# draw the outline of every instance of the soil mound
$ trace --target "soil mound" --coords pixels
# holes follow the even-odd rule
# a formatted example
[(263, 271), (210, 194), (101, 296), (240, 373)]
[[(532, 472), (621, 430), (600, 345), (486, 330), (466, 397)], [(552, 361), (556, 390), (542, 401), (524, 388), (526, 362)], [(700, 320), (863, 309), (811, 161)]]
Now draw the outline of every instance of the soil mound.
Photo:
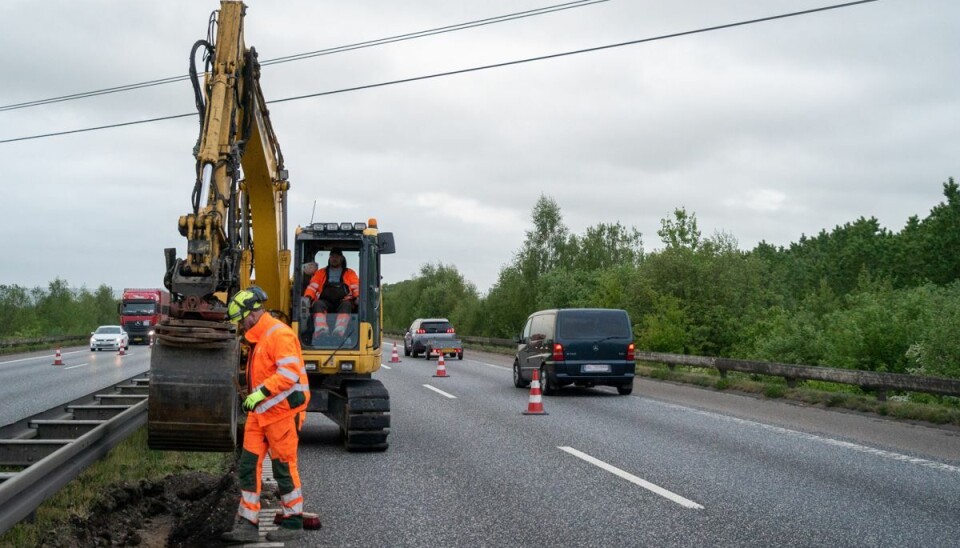
[(227, 546), (218, 537), (232, 526), (238, 502), (239, 489), (235, 472), (231, 471), (228, 475), (220, 477), (201, 472), (192, 472), (176, 475), (170, 475), (159, 481), (142, 480), (136, 484), (122, 483), (107, 489), (94, 503), (89, 517), (73, 516), (64, 528), (44, 534), (42, 545), (57, 548), (73, 548), (135, 546), (151, 548), (204, 546), (208, 547)]

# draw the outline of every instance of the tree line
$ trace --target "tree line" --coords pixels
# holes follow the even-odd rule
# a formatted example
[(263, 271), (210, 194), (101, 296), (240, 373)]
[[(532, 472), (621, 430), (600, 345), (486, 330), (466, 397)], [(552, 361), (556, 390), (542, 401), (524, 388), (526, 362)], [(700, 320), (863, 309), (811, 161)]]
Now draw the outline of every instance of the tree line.
[(637, 349), (674, 353), (761, 360), (889, 372), (960, 377), (960, 271), (960, 188), (951, 177), (943, 186), (944, 199), (922, 219), (913, 215), (898, 234), (881, 227), (876, 218), (860, 218), (782, 247), (762, 242), (749, 251), (740, 250), (734, 235), (719, 231), (703, 237), (694, 214), (680, 207), (662, 221), (657, 233), (665, 247), (645, 253), (641, 232), (618, 223), (593, 225), (579, 235), (569, 232), (556, 201), (543, 194), (532, 209), (532, 225), (510, 263), (501, 268), (496, 282), (484, 296), (451, 265), (426, 264), (413, 279), (384, 286), (384, 327), (403, 330), (417, 317), (448, 317), (463, 335), (512, 337), (519, 332), (528, 314), (540, 309), (571, 307), (604, 307), (626, 309), (632, 318)]
[(105, 324), (117, 324), (119, 320), (117, 309), (119, 301), (109, 286), (101, 285), (93, 293), (85, 288), (71, 289), (67, 281), (57, 278), (45, 288), (37, 287), (30, 289), (17, 285), (0, 285), (0, 339), (13, 339), (86, 334)]

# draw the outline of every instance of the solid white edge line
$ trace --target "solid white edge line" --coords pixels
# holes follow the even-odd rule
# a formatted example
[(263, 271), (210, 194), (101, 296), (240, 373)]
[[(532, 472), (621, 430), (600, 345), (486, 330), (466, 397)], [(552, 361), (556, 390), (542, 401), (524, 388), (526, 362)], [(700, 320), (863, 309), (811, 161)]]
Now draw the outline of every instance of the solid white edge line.
[(905, 455), (900, 453), (870, 447), (859, 444), (777, 426), (703, 410), (651, 399), (650, 401), (662, 406), (682, 410), (696, 414), (728, 421), (743, 425), (751, 426), (820, 443), (848, 449), (862, 453), (902, 462), (955, 473), (960, 473), (960, 467), (937, 461)]
[(559, 449), (590, 463), (624, 479), (687, 508), (694, 509), (704, 509), (703, 506), (665, 489), (640, 478), (573, 448), (565, 446), (558, 446)]
[(80, 367), (88, 365), (88, 363), (82, 363), (84, 364), (80, 364), (67, 367), (63, 367), (64, 370), (66, 370)]
[(381, 366), (382, 367), (388, 370), (392, 369), (391, 367), (387, 366), (388, 365), (382, 363)]
[[(55, 360), (55, 352), (51, 355), (44, 355), (27, 358), (17, 359), (16, 360), (0, 361), (0, 366), (7, 364), (21, 362), (26, 361), (46, 359)], [(69, 354), (73, 354), (85, 352), (90, 353), (86, 350), (81, 350), (79, 351), (61, 352), (61, 357)]]
[(451, 399), (457, 399), (457, 397), (451, 394), (445, 392), (428, 384), (423, 384), (423, 386), (444, 396)]

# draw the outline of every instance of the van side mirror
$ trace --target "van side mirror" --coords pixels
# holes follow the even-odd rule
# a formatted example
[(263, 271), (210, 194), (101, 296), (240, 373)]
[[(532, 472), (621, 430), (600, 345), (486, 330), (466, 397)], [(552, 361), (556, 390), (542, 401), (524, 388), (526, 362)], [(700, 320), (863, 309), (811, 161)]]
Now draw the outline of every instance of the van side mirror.
[(524, 342), (522, 334), (519, 334), (514, 337), (514, 341), (519, 344), (521, 344)]

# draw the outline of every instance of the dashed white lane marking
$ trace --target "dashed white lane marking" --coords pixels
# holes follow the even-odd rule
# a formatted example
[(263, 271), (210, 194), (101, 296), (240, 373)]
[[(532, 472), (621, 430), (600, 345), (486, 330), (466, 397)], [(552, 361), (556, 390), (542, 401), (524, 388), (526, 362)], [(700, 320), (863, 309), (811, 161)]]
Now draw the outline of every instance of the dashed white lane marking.
[(504, 366), (482, 362), (474, 360), (471, 360), (486, 366), (499, 369), (506, 370), (510, 370), (513, 368)]
[(792, 436), (824, 444), (847, 449), (884, 458), (935, 469), (956, 473), (960, 473), (960, 467), (938, 462), (865, 446), (853, 443), (802, 432), (749, 420), (696, 409), (654, 400), (649, 400), (660, 405), (701, 415), (725, 420), (739, 424), (761, 428), (769, 431)]
[(559, 449), (579, 458), (639, 486), (676, 503), (687, 508), (694, 509), (704, 509), (703, 506), (625, 471), (582, 452), (570, 447), (564, 446), (558, 446)]
[(388, 370), (392, 369), (392, 368), (384, 364), (381, 364), (381, 368), (382, 367)]
[(453, 395), (443, 391), (428, 384), (423, 384), (423, 386), (444, 396), (451, 399), (458, 399)]
[(76, 368), (86, 366), (89, 364), (87, 363), (82, 363), (84, 364), (80, 364), (67, 367), (63, 367), (64, 370), (67, 370)]

